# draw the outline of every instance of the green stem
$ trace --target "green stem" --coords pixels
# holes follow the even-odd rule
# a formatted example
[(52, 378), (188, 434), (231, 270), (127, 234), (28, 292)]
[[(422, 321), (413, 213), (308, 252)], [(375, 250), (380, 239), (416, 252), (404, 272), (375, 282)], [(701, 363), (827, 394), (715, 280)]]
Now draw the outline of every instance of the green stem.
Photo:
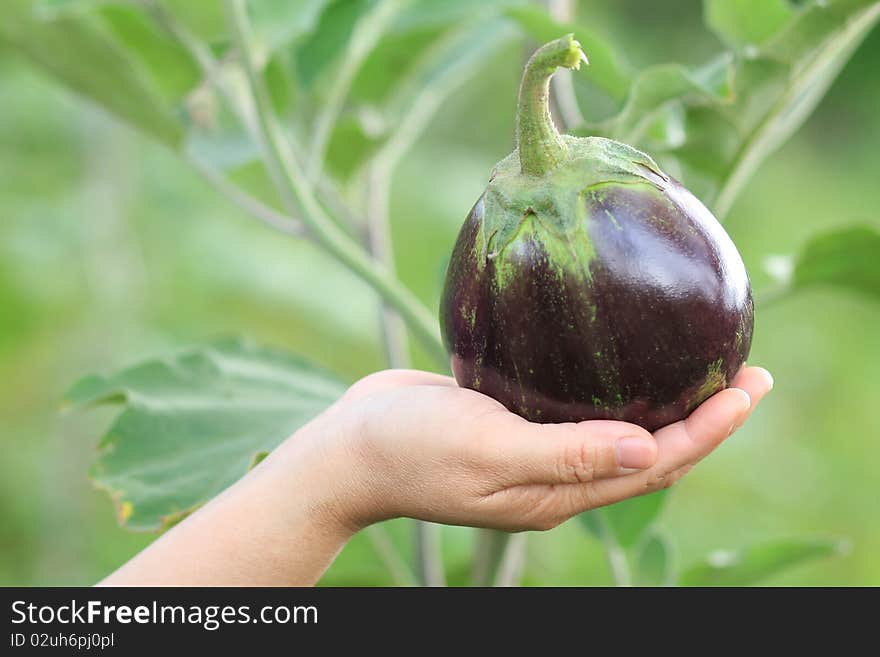
[(231, 110), (238, 116), (242, 116), (242, 98), (236, 94), (225, 79), (220, 66), (209, 48), (197, 38), (158, 0), (143, 0), (144, 6), (160, 27), (186, 51), (198, 65), (206, 83), (214, 87), (226, 102)]
[(540, 176), (553, 169), (568, 158), (568, 150), (554, 124), (550, 113), (549, 100), (550, 79), (558, 67), (577, 69), (586, 58), (579, 43), (570, 34), (546, 44), (537, 50), (527, 62), (519, 90), (517, 114), (517, 145), (522, 172), (529, 175)]
[[(874, 3), (850, 17), (845, 27), (815, 50), (806, 62), (798, 62), (798, 73), (789, 75), (786, 87), (771, 108), (765, 113), (737, 152), (719, 186), (716, 198), (710, 206), (719, 220), (723, 221), (743, 187), (762, 162), (788, 139), (792, 133), (807, 117), (814, 106), (803, 102), (804, 98), (810, 96), (818, 78), (829, 62), (856, 47), (880, 19), (880, 3)], [(846, 55), (840, 63), (845, 63), (850, 56)], [(836, 74), (826, 80), (833, 80)]]
[(409, 567), (402, 559), (382, 526), (378, 525), (371, 525), (364, 530), (378, 556), (382, 561), (397, 586), (412, 586), (416, 584), (416, 579)]
[(281, 214), (232, 183), (221, 173), (192, 154), (185, 154), (185, 159), (216, 191), (231, 201), (240, 208), (266, 225), (280, 232), (293, 237), (307, 237), (307, 232), (301, 222)]
[(616, 586), (621, 587), (625, 587), (632, 586), (632, 574), (625, 552), (618, 542), (609, 526), (606, 517), (601, 512), (598, 516), (598, 525), (600, 533), (600, 539), (604, 547), (614, 581)]
[(407, 0), (380, 0), (357, 22), (338, 71), (331, 85), (329, 92), (313, 127), (308, 167), (309, 180), (315, 180), (323, 165), (327, 146), (332, 130), (342, 109), (352, 83), (363, 63), (385, 32), (386, 28), (405, 4)]
[(471, 578), (471, 585), (481, 587), (491, 586), (497, 580), (512, 535), (506, 532), (490, 529), (480, 529), (477, 534)]
[[(393, 248), (389, 217), (389, 204), (392, 161), (373, 161), (367, 169), (365, 181), (366, 230), (370, 253), (379, 261), (383, 263), (393, 272), (394, 268)], [(445, 575), (442, 557), (440, 526), (416, 519), (414, 527), (416, 566), (420, 583), (425, 586), (438, 587), (445, 585)], [(385, 302), (380, 308), (381, 325), (388, 364), (393, 368), (410, 368), (409, 348), (405, 327), (398, 313)]]
[(520, 581), (525, 564), (526, 554), (526, 545), (528, 534), (524, 532), (511, 535), (506, 546), (499, 565), (497, 574), (493, 585), (500, 587), (511, 587), (520, 585)]
[(394, 307), (430, 354), (445, 368), (448, 360), (438, 333), (436, 320), (413, 294), (396, 279), (389, 271), (372, 260), (361, 247), (329, 218), (311, 190), (299, 165), (290, 155), (284, 134), (275, 117), (250, 47), (250, 29), (244, 0), (226, 0), (233, 38), (245, 72), (256, 118), (256, 135), (265, 153), (267, 168), (287, 209), (307, 226), (314, 240), (346, 267), (372, 287), (390, 305)]

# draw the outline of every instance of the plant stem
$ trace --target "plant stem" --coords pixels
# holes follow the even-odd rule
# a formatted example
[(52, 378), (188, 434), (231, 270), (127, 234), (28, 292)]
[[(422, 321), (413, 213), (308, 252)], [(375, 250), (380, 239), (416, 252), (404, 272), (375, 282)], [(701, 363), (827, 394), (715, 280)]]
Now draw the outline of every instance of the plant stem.
[(410, 291), (406, 288), (385, 268), (374, 262), (365, 251), (329, 218), (311, 190), (299, 165), (291, 156), (283, 133), (273, 113), (250, 47), (250, 29), (244, 0), (226, 0), (233, 38), (245, 72), (256, 115), (256, 136), (264, 151), (268, 170), (288, 211), (298, 216), (308, 228), (314, 240), (335, 258), (372, 287), (386, 301), (397, 310), (423, 345), (436, 360), (446, 366), (446, 353), (439, 338), (436, 320)]
[[(366, 195), (367, 238), (370, 251), (375, 258), (393, 272), (394, 262), (389, 216), (390, 181), (391, 177), (390, 165), (384, 160), (376, 160), (368, 167), (365, 181)], [(440, 540), (440, 527), (423, 521), (415, 521), (415, 545), (417, 568), (420, 581), (424, 586), (445, 586), (445, 578)], [(383, 340), (389, 365), (393, 368), (405, 368), (410, 366), (408, 342), (405, 326), (396, 311), (383, 302), (380, 309)]]
[(196, 37), (158, 0), (141, 0), (147, 11), (167, 34), (177, 42), (193, 59), (197, 63), (206, 82), (217, 90), (235, 114), (244, 120), (246, 118), (242, 106), (243, 99), (234, 92), (223, 77), (223, 73), (216, 59), (209, 48)]
[(206, 164), (193, 155), (186, 155), (187, 162), (217, 191), (242, 209), (268, 226), (285, 234), (296, 237), (307, 236), (307, 230), (302, 223), (275, 210), (244, 191), (212, 167)]
[(615, 585), (619, 587), (625, 587), (632, 586), (632, 576), (630, 567), (625, 552), (616, 539), (613, 534), (604, 515), (600, 513), (598, 516), (598, 525), (600, 532), (600, 539), (605, 549), (606, 555)]
[[(803, 109), (813, 110), (810, 105), (803, 102), (803, 98), (813, 93), (808, 90), (816, 85), (817, 74), (838, 54), (858, 45), (880, 19), (880, 3), (873, 3), (857, 14), (853, 15), (841, 32), (826, 41), (804, 62), (799, 62), (800, 71), (789, 76), (786, 88), (773, 105), (763, 116), (739, 149), (719, 187), (714, 202), (710, 206), (719, 220), (723, 221), (744, 185), (765, 159), (786, 141), (808, 115)], [(836, 74), (826, 79), (833, 80)]]
[(578, 42), (570, 34), (546, 44), (537, 50), (526, 63), (518, 95), (516, 139), (521, 167), (523, 174), (539, 176), (561, 164), (568, 156), (568, 150), (552, 120), (549, 105), (549, 89), (550, 79), (558, 67), (577, 68), (586, 58)]
[[(366, 192), (366, 222), (367, 242), (371, 255), (393, 273), (394, 269), (393, 249), (389, 221), (390, 171), (378, 161), (369, 166), (365, 180)], [(410, 362), (408, 340), (404, 325), (399, 315), (388, 304), (383, 302), (380, 310), (384, 345), (389, 366), (393, 368), (407, 368)]]
[(502, 555), (494, 584), (500, 587), (510, 587), (519, 585), (525, 563), (527, 537), (527, 533), (520, 533), (511, 535)]
[(417, 582), (416, 578), (409, 567), (396, 550), (384, 528), (378, 525), (371, 525), (364, 530), (374, 549), (391, 575), (392, 579), (397, 586), (414, 586)]
[(490, 529), (481, 529), (477, 531), (471, 575), (471, 585), (481, 587), (490, 586), (496, 577), (506, 548), (511, 536), (509, 533)]
[(363, 62), (384, 33), (385, 29), (407, 0), (379, 0), (357, 23), (348, 44), (347, 50), (341, 57), (341, 63), (312, 131), (313, 135), (310, 149), (307, 174), (310, 180), (315, 180), (323, 165), (327, 144), (333, 127), (340, 113), (352, 83)]

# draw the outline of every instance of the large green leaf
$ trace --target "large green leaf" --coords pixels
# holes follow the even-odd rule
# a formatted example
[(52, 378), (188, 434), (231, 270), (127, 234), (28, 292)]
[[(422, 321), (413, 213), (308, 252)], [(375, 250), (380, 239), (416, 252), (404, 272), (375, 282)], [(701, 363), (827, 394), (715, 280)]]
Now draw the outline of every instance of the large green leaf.
[(106, 28), (98, 17), (89, 12), (59, 12), (55, 18), (39, 16), (31, 0), (10, 0), (4, 4), (0, 32), (0, 38), (10, 43), (37, 65), (77, 92), (96, 102), (126, 121), (165, 143), (176, 146), (182, 137), (182, 130), (174, 115), (174, 109), (163, 99), (161, 91), (140, 64)]
[(880, 229), (870, 225), (858, 225), (827, 232), (809, 240), (796, 256), (776, 256), (768, 260), (767, 269), (777, 280), (779, 286), (774, 292), (771, 298), (779, 298), (797, 290), (819, 286), (833, 286), (864, 294), (880, 300)]
[(689, 568), (681, 575), (680, 584), (686, 586), (746, 586), (756, 584), (789, 568), (819, 559), (842, 554), (847, 550), (846, 542), (818, 539), (795, 539), (776, 541), (737, 550), (721, 550), (711, 553), (704, 561)]
[(67, 402), (74, 405), (113, 405), (121, 407), (121, 412), (99, 443), (99, 456), (91, 471), (92, 479), (113, 498), (120, 523), (133, 530), (158, 530), (170, 525), (232, 484), (279, 443), (334, 402), (344, 391), (346, 386), (335, 377), (302, 360), (277, 351), (256, 347), (240, 341), (227, 341), (213, 345), (188, 349), (170, 357), (150, 360), (107, 377), (90, 375), (76, 384), (67, 395)]
[(808, 243), (795, 260), (792, 283), (795, 288), (826, 284), (847, 288), (873, 296), (880, 299), (880, 230), (875, 227), (864, 225), (839, 230), (816, 237)]
[(630, 548), (636, 545), (652, 526), (661, 512), (668, 490), (662, 490), (651, 494), (622, 501), (610, 506), (592, 510), (579, 515), (578, 519), (586, 530), (598, 538), (608, 538), (624, 548)]

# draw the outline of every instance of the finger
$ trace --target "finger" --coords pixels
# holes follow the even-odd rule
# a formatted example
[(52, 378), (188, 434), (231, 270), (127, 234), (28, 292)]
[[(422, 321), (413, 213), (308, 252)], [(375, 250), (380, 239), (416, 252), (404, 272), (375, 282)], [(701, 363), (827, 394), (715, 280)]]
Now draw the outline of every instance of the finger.
[(759, 367), (744, 367), (737, 375), (731, 383), (731, 387), (739, 388), (745, 391), (750, 397), (752, 401), (752, 410), (763, 397), (773, 388), (774, 382), (772, 375), (766, 369)]
[(598, 481), (593, 484), (589, 501), (593, 505), (607, 505), (621, 500), (665, 487), (671, 473), (699, 461), (711, 452), (733, 431), (743, 415), (747, 414), (751, 404), (749, 395), (739, 388), (730, 388), (716, 394), (700, 406), (686, 419), (663, 428), (655, 433), (658, 449), (657, 463), (647, 470), (626, 476)]
[(347, 400), (353, 400), (362, 398), (368, 395), (402, 387), (422, 385), (441, 386), (456, 386), (455, 380), (450, 377), (418, 370), (406, 369), (392, 369), (376, 372), (365, 377), (354, 383), (343, 396)]
[(491, 430), (484, 454), (490, 468), (502, 474), (502, 482), (509, 486), (533, 484), (576, 484), (634, 472), (653, 466), (657, 457), (657, 446), (651, 434), (637, 425), (614, 421), (587, 421), (579, 423), (539, 424), (528, 422), (514, 415), (501, 413), (488, 418), (493, 425), (481, 427), (481, 431)]
[[(563, 514), (562, 519), (585, 511), (672, 486), (687, 474), (699, 460), (703, 458), (722, 442), (749, 414), (756, 404), (774, 385), (769, 373), (761, 368), (743, 368), (733, 382), (737, 389), (728, 389), (704, 402), (689, 418), (658, 431), (656, 435), (659, 452), (656, 464), (648, 470), (592, 483), (557, 486), (525, 486), (524, 491), (532, 490), (543, 508), (556, 510), (557, 515), (550, 519), (549, 527), (560, 521), (559, 511)], [(618, 425), (622, 423), (607, 422), (601, 424)], [(580, 423), (588, 425), (601, 423)]]
[(658, 430), (655, 435), (660, 451), (656, 468), (670, 472), (691, 463), (696, 463), (710, 453), (725, 439), (729, 436), (748, 413), (751, 407), (751, 398), (747, 391), (739, 388), (729, 388), (718, 393), (695, 409), (688, 418)]

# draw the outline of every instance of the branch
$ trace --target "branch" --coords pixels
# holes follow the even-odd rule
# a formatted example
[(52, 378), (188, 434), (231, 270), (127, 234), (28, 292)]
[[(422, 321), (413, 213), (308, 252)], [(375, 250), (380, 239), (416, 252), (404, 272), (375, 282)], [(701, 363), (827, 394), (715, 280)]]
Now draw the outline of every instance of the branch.
[(385, 29), (407, 0), (380, 0), (366, 15), (359, 20), (348, 43), (348, 48), (342, 56), (342, 63), (329, 91), (328, 96), (314, 125), (307, 172), (310, 180), (315, 180), (322, 168), (330, 135), (344, 104), (354, 78), (367, 56), (373, 49), (381, 37)]
[[(366, 190), (367, 239), (373, 256), (393, 271), (393, 251), (389, 218), (390, 170), (384, 163), (374, 161), (368, 168), (365, 182)], [(418, 571), (421, 583), (427, 586), (445, 586), (445, 575), (443, 566), (439, 527), (423, 521), (415, 521), (415, 539)], [(409, 348), (405, 326), (400, 317), (386, 302), (380, 307), (383, 340), (389, 365), (393, 368), (405, 368), (410, 365)]]
[[(389, 271), (394, 272), (393, 255), (388, 209), (390, 192), (390, 172), (379, 163), (372, 163), (368, 169), (366, 179), (366, 228), (369, 250), (375, 259), (387, 267)], [(400, 317), (386, 302), (381, 307), (383, 338), (389, 366), (393, 368), (405, 368), (409, 366), (409, 347), (405, 326)]]
[(504, 587), (510, 587), (519, 585), (523, 569), (525, 565), (527, 534), (523, 532), (511, 536), (509, 540), (500, 563), (496, 577), (494, 582), (495, 586)]
[(158, 0), (141, 0), (143, 5), (156, 21), (193, 59), (198, 65), (206, 82), (218, 90), (235, 114), (246, 123), (248, 117), (242, 105), (242, 99), (233, 92), (224, 79), (218, 62), (211, 51), (196, 37)]
[(305, 226), (300, 222), (277, 211), (241, 189), (212, 167), (203, 162), (193, 155), (186, 155), (187, 162), (216, 190), (243, 210), (268, 226), (282, 233), (296, 237), (307, 237), (308, 233)]
[(364, 530), (374, 549), (391, 575), (394, 582), (399, 586), (413, 586), (416, 581), (415, 576), (396, 550), (384, 528), (378, 525), (371, 525)]
[(298, 164), (290, 155), (289, 145), (273, 113), (250, 47), (250, 29), (244, 0), (226, 0), (234, 43), (245, 72), (256, 117), (255, 136), (263, 149), (267, 168), (285, 206), (291, 214), (299, 216), (316, 242), (341, 263), (372, 287), (386, 302), (397, 310), (416, 336), (438, 362), (446, 366), (446, 352), (439, 338), (436, 320), (413, 294), (396, 279), (388, 270), (372, 260), (363, 249), (330, 219), (315, 196)]
[(489, 586), (497, 580), (507, 547), (513, 534), (501, 531), (489, 529), (480, 529), (477, 534), (471, 577), (471, 585), (481, 587)]

